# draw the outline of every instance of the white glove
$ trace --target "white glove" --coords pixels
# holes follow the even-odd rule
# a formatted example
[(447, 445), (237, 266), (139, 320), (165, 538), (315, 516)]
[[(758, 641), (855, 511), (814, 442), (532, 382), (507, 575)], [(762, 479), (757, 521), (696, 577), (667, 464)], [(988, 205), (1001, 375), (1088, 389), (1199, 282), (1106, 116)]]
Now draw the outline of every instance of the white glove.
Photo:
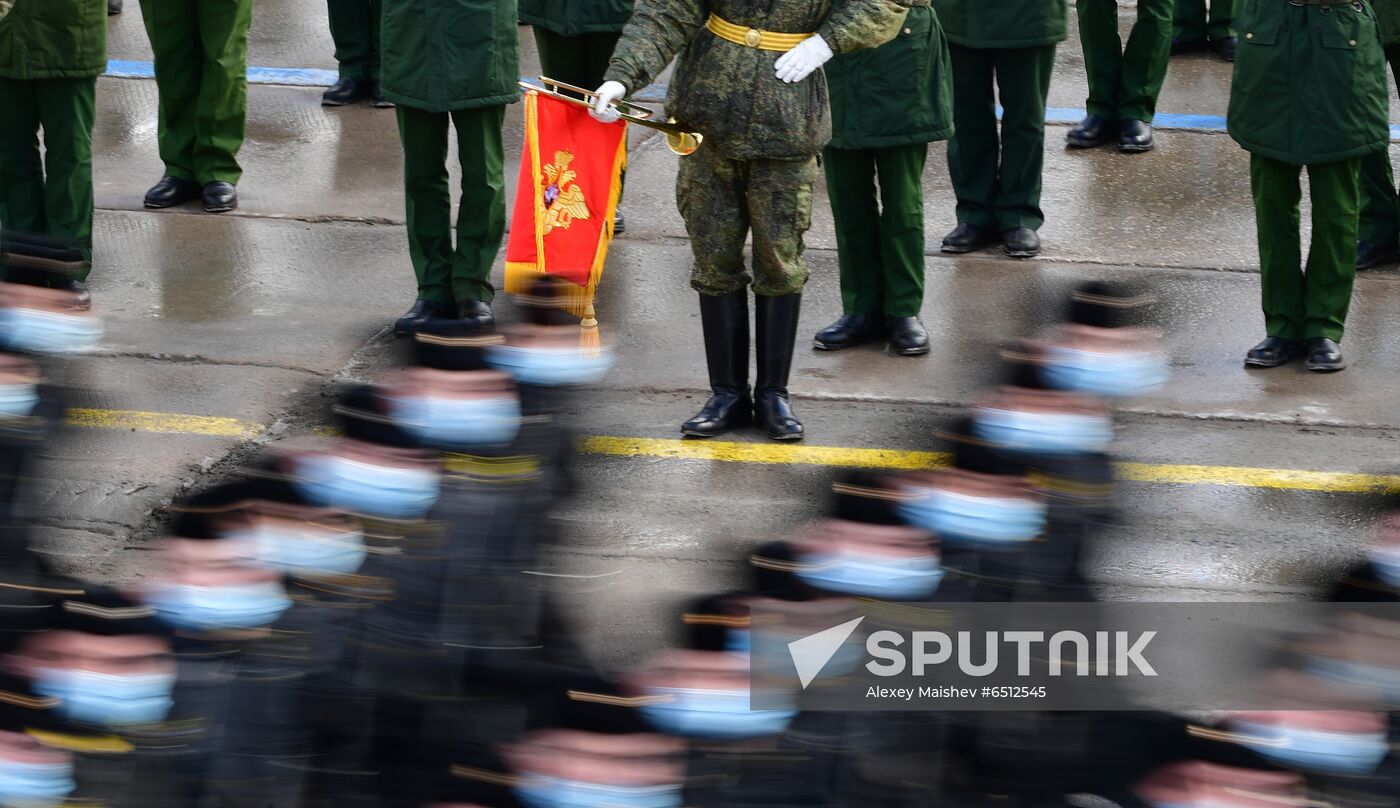
[(606, 81), (596, 91), (596, 97), (594, 106), (590, 113), (596, 120), (606, 124), (614, 123), (620, 119), (620, 114), (615, 104), (623, 99), (627, 92), (626, 87), (619, 82), (613, 81)]
[(830, 47), (820, 35), (813, 35), (779, 57), (774, 64), (777, 78), (788, 83), (799, 82), (806, 78), (832, 58), (834, 54)]

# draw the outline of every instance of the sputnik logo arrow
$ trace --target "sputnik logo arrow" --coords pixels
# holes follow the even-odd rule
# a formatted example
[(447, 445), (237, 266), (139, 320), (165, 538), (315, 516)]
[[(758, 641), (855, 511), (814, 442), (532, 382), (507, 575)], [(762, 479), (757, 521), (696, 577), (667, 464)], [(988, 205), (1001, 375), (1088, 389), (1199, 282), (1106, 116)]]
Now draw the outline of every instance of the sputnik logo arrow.
[(805, 690), (821, 671), (864, 619), (863, 616), (847, 622), (788, 643), (788, 647), (802, 687)]

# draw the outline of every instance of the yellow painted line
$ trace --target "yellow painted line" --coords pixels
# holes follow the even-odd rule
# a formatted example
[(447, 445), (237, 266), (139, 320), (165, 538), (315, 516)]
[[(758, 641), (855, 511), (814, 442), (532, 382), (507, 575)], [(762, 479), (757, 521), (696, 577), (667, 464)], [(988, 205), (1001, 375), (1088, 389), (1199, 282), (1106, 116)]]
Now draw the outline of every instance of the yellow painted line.
[[(769, 444), (596, 436), (582, 439), (580, 446), (582, 453), (613, 456), (708, 460), (714, 461), (910, 470), (928, 469), (947, 464), (948, 453), (916, 452), (885, 449), (845, 448), (795, 444)], [(1400, 493), (1400, 475), (1386, 475), (1225, 466), (1132, 463), (1116, 463), (1119, 479), (1144, 483), (1223, 486), (1349, 493)]]
[[(792, 465), (901, 470), (922, 470), (946, 465), (948, 453), (810, 445), (794, 443), (760, 443), (605, 436), (592, 436), (581, 439), (579, 449), (586, 454), (620, 457), (640, 457), (779, 465)], [(1202, 485), (1343, 493), (1400, 493), (1400, 475), (1390, 475), (1244, 467), (1179, 464), (1154, 464), (1128, 462), (1116, 464), (1120, 480), (1159, 484)], [(227, 437), (252, 437), (261, 432), (264, 426), (232, 418), (129, 410), (77, 408), (68, 410), (67, 422), (73, 426), (166, 434), (186, 434)]]
[(170, 434), (187, 434), (236, 437), (250, 437), (260, 432), (263, 426), (231, 418), (128, 410), (115, 410), (84, 408), (72, 408), (67, 411), (67, 423), (72, 426)]
[(1353, 473), (1243, 467), (1195, 465), (1167, 465), (1136, 463), (1118, 463), (1118, 478), (1138, 482), (1205, 485), (1352, 493), (1400, 493), (1400, 475), (1380, 475)]
[(582, 439), (579, 450), (587, 454), (705, 460), (767, 464), (808, 465), (905, 470), (925, 469), (946, 463), (947, 453), (916, 452), (884, 449), (851, 448), (772, 443), (748, 443), (702, 440), (660, 439), (595, 436)]

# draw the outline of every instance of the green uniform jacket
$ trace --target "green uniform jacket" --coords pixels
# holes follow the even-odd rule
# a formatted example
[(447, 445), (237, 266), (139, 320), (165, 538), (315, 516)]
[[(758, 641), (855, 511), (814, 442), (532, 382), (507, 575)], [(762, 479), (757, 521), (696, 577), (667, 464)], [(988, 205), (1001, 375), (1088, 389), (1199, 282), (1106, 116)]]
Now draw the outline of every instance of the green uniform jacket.
[(383, 0), (381, 33), (382, 95), (395, 103), (432, 112), (444, 112), (505, 104), (520, 99), (518, 54), (517, 9), (515, 0)]
[(1066, 40), (1068, 33), (1068, 0), (933, 0), (933, 5), (949, 41), (965, 47), (981, 49), (1002, 49), (1043, 47)]
[(1305, 165), (1349, 159), (1386, 148), (1389, 140), (1387, 83), (1384, 54), (1374, 13), (1363, 3), (1330, 6), (1325, 12), (1320, 5), (1293, 5), (1285, 0), (1248, 0), (1235, 23), (1240, 36), (1228, 114), (1228, 132), (1242, 147), (1257, 155), (1297, 165)]
[(1400, 0), (1371, 0), (1371, 5), (1377, 16), (1379, 22), (1382, 42), (1385, 45), (1391, 45), (1400, 44)]
[(836, 57), (825, 66), (830, 92), (833, 136), (829, 146), (841, 149), (874, 149), (945, 140), (953, 136), (953, 98), (951, 64), (946, 41), (929, 0), (916, 0), (897, 38), (879, 47)]
[(899, 33), (911, 0), (847, 0), (833, 9), (832, 0), (640, 0), (615, 50), (606, 77), (636, 91), (651, 83), (677, 53), (681, 53), (668, 93), (667, 112), (685, 126), (706, 136), (705, 148), (716, 148), (731, 159), (804, 159), (818, 154), (832, 138), (828, 91), (825, 74), (819, 70), (801, 82), (786, 84), (775, 77), (774, 64), (781, 53), (756, 49), (720, 39), (703, 26), (711, 12), (734, 24), (780, 33), (819, 33), (837, 55), (883, 44)]
[(519, 18), (522, 22), (566, 36), (575, 36), (592, 33), (620, 32), (633, 13), (633, 0), (519, 0)]
[(102, 74), (106, 68), (106, 0), (17, 0), (10, 13), (0, 19), (0, 77), (17, 80), (68, 78), (91, 78)]

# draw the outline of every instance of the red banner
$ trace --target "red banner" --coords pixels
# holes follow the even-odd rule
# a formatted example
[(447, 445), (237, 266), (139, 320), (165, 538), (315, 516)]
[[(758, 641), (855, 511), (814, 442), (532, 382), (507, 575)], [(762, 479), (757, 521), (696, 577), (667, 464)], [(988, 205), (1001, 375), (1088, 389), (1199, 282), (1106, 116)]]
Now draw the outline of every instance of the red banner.
[(593, 119), (585, 108), (530, 91), (525, 94), (525, 139), (506, 258), (505, 289), (512, 293), (524, 293), (533, 277), (546, 273), (562, 278), (579, 287), (577, 296), (570, 296), (570, 309), (580, 317), (591, 317), (592, 302), (612, 236), (613, 222), (620, 191), (620, 176), (626, 161), (626, 124), (603, 124)]

